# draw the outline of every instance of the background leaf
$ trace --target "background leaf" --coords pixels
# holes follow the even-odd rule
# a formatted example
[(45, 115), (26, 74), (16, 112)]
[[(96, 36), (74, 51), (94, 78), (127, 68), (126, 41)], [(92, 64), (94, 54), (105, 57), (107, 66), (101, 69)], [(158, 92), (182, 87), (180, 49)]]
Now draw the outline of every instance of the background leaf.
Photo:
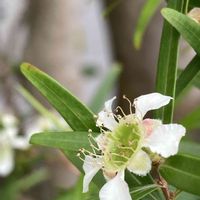
[(161, 1), (159, 0), (147, 0), (143, 7), (141, 12), (138, 18), (137, 24), (135, 30), (133, 38), (133, 42), (136, 49), (139, 49), (141, 46), (142, 41), (144, 33), (152, 17), (155, 13), (157, 9), (161, 3)]
[(193, 129), (200, 128), (200, 107), (195, 108), (191, 113), (190, 113), (183, 118), (181, 119), (179, 123), (180, 123), (189, 131)]
[(95, 113), (99, 112), (102, 108), (109, 95), (114, 88), (116, 82), (118, 78), (121, 71), (121, 65), (119, 64), (115, 64), (110, 70), (106, 76), (103, 80), (99, 87), (96, 91), (97, 91), (95, 95), (93, 97), (90, 104), (89, 105), (90, 109)]

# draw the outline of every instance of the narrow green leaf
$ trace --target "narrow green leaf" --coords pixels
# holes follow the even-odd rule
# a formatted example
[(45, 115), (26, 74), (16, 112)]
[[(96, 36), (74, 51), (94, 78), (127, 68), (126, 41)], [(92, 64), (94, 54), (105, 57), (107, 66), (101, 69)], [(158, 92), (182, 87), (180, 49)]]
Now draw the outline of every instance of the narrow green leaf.
[(22, 72), (31, 83), (39, 90), (63, 117), (73, 130), (82, 131), (87, 131), (90, 129), (94, 130), (92, 131), (98, 130), (96, 126), (94, 116), (92, 112), (68, 91), (62, 87), (59, 83), (49, 76), (35, 67), (30, 64), (24, 62), (21, 66), (21, 70)]
[[(162, 34), (161, 41), (158, 63), (157, 67), (156, 86), (156, 91), (165, 95), (166, 95), (170, 96), (174, 98), (175, 97), (175, 93), (177, 74), (177, 64), (178, 52), (179, 36), (180, 36), (176, 30), (165, 20), (164, 22)], [(173, 118), (174, 104), (174, 100), (173, 100), (166, 106), (156, 111), (155, 112), (155, 118), (157, 118), (162, 119), (165, 123), (169, 123), (171, 122)], [(168, 3), (168, 7), (179, 11), (183, 11), (185, 10), (184, 5), (185, 5), (185, 1), (179, 1), (169, 0)]]
[[(32, 135), (30, 142), (32, 144), (42, 145), (43, 146), (56, 148), (61, 149), (67, 158), (77, 167), (79, 171), (83, 173), (83, 169), (82, 168), (83, 162), (77, 155), (78, 151), (80, 148), (84, 148), (90, 151), (91, 151), (90, 145), (88, 139), (88, 132), (42, 132), (44, 133), (39, 133)], [(105, 182), (104, 178), (103, 178), (102, 174), (97, 174), (93, 180), (94, 183), (99, 187), (101, 187)], [(98, 134), (96, 133), (91, 133), (95, 135), (94, 136)]]
[(136, 187), (132, 190), (130, 190), (131, 195), (134, 200), (138, 200), (142, 199), (147, 196), (153, 192), (158, 189), (158, 185), (154, 184), (150, 184), (152, 185), (139, 186), (141, 187)]
[(200, 143), (189, 141), (183, 141), (185, 140), (181, 141), (179, 148), (179, 154), (187, 154), (195, 157), (199, 157), (200, 159)]
[(200, 71), (195, 77), (192, 82), (193, 85), (199, 89), (200, 89)]
[(177, 29), (183, 37), (191, 46), (196, 52), (199, 56), (200, 54), (200, 36), (199, 38), (200, 32), (200, 24), (196, 22), (192, 19), (186, 15), (183, 14), (172, 9), (167, 8), (163, 8), (161, 12), (163, 16), (171, 25)]
[(30, 141), (31, 144), (35, 144), (49, 147), (58, 148), (64, 150), (70, 151), (74, 151), (79, 152), (77, 151), (81, 148), (85, 148), (88, 149), (90, 145), (88, 139), (88, 132), (43, 132), (41, 133), (33, 134)]
[(199, 196), (184, 192), (182, 192), (177, 196), (176, 200), (200, 200)]
[[(151, 175), (149, 173), (148, 175), (143, 177), (139, 176), (136, 175), (132, 173), (127, 170), (126, 173), (126, 181), (129, 185), (129, 188), (141, 187), (145, 185), (152, 185), (152, 184), (154, 185), (155, 183)], [(157, 187), (157, 190), (155, 190), (150, 193), (145, 197), (144, 196), (143, 200), (155, 200), (159, 199), (160, 200), (164, 200), (163, 194), (162, 193), (160, 189), (160, 188)]]
[(177, 80), (176, 91), (176, 99), (182, 91), (191, 83), (194, 81), (195, 81), (196, 77), (197, 77), (199, 72), (200, 72), (200, 58), (197, 54), (188, 65), (185, 69), (180, 75)]
[(121, 66), (119, 64), (115, 64), (110, 70), (106, 76), (97, 90), (96, 94), (94, 96), (91, 101), (90, 106), (89, 106), (92, 111), (96, 113), (100, 111), (101, 110), (103, 106), (105, 101), (106, 101), (108, 96), (113, 89), (116, 82), (118, 78), (121, 71)]
[(200, 195), (200, 189), (199, 191), (200, 185), (200, 168), (199, 170), (200, 164), (200, 159), (199, 157), (195, 157), (188, 155), (177, 155), (172, 157), (171, 157), (161, 166), (160, 171), (161, 175), (165, 178), (168, 183), (176, 187), (181, 190), (198, 195)]
[(140, 49), (144, 33), (152, 17), (155, 13), (157, 9), (161, 3), (161, 1), (159, 0), (147, 0), (144, 6), (143, 7), (141, 12), (138, 18), (138, 21), (136, 26), (135, 31), (133, 38), (133, 42), (136, 49)]
[(195, 108), (191, 113), (190, 113), (183, 118), (181, 119), (179, 123), (181, 123), (188, 131), (193, 129), (200, 128), (200, 107)]

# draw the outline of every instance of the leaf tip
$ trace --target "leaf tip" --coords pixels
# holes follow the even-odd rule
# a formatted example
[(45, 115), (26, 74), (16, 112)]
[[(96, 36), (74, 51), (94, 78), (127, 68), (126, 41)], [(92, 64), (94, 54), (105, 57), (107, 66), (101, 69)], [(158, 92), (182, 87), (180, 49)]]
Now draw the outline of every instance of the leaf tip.
[(166, 14), (169, 10), (169, 8), (163, 8), (161, 11), (161, 13), (164, 17)]

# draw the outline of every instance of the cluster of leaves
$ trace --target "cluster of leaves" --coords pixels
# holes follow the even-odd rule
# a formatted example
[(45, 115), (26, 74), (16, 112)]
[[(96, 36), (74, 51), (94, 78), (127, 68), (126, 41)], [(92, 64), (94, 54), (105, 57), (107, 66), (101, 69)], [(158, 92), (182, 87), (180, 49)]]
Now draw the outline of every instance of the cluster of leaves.
[[(175, 0), (168, 0), (168, 8), (162, 9), (162, 14), (165, 19), (163, 29), (158, 64), (156, 86), (156, 90), (162, 94), (171, 96), (175, 99), (171, 104), (164, 109), (160, 109), (154, 116), (161, 119), (167, 123), (172, 122), (173, 118), (175, 100), (186, 88), (192, 84), (199, 87), (200, 53), (200, 25), (186, 15), (187, 10), (200, 5), (199, 1)], [(61, 149), (64, 153), (78, 169), (82, 172), (82, 161), (76, 155), (79, 148), (84, 148), (89, 150), (90, 146), (88, 140), (88, 130), (92, 128), (94, 135), (99, 133), (99, 129), (95, 126), (95, 120), (93, 111), (97, 112), (105, 100), (100, 97), (105, 97), (107, 90), (105, 86), (102, 86), (100, 91), (94, 99), (91, 105), (91, 109), (82, 103), (67, 90), (60, 85), (57, 81), (35, 67), (25, 62), (21, 67), (22, 72), (26, 77), (47, 99), (52, 105), (62, 116), (72, 129), (71, 131), (63, 132), (44, 132), (33, 135), (31, 139), (31, 143)], [(167, 181), (171, 185), (179, 190), (194, 194), (200, 196), (200, 172), (199, 168), (200, 164), (200, 145), (191, 141), (186, 140), (181, 143), (179, 154), (168, 159), (160, 167), (160, 173)], [(130, 173), (126, 173), (126, 178), (131, 190), (131, 194), (134, 199), (164, 199), (163, 195), (150, 174), (145, 177), (138, 177)], [(179, 41), (180, 35), (184, 38), (197, 53), (185, 69), (177, 77), (177, 65)], [(140, 45), (139, 39), (147, 23), (148, 16), (152, 16), (155, 9), (159, 4), (159, 0), (149, 0), (146, 9), (144, 9), (140, 20), (143, 21), (143, 28), (138, 24), (140, 31), (135, 34), (136, 45)], [(195, 128), (199, 127), (200, 111), (200, 107), (180, 121), (189, 131)], [(99, 188), (106, 182), (100, 173), (93, 181), (95, 188)], [(87, 196), (82, 197), (80, 186), (78, 189), (71, 191), (75, 196), (87, 199)], [(116, 73), (111, 73), (104, 82), (112, 85), (111, 77), (116, 76), (119, 71), (113, 71)], [(184, 199), (189, 194), (184, 193), (176, 198)], [(197, 199), (197, 197), (189, 195), (188, 199)]]

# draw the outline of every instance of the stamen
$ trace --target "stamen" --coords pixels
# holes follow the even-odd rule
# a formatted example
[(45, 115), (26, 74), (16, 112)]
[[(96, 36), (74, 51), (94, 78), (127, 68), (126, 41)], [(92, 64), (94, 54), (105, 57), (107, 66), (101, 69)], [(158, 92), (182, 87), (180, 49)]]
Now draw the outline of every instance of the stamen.
[[(83, 158), (82, 158), (80, 153), (77, 153), (78, 158), (84, 162), (85, 163), (89, 164), (90, 165), (94, 165), (94, 162), (91, 162), (87, 161)], [(104, 163), (97, 161), (96, 160), (96, 164), (101, 165)]]
[(135, 152), (131, 147), (127, 147), (119, 145), (118, 148), (126, 150), (129, 150), (133, 152), (134, 153)]
[(121, 158), (125, 158), (125, 159), (129, 160), (129, 158), (123, 155), (118, 154), (113, 152), (110, 152), (111, 155), (117, 156)]
[[(92, 136), (92, 134), (90, 134), (88, 135), (88, 140), (89, 140), (90, 146), (92, 148), (93, 151), (93, 153), (97, 154), (95, 150), (100, 151), (100, 149), (93, 144), (92, 140), (96, 143), (96, 141), (95, 138)], [(92, 140), (91, 139), (92, 139)]]
[(119, 112), (119, 110), (120, 110), (125, 118), (126, 115), (123, 110), (120, 106), (117, 106), (115, 110), (117, 111), (115, 112)]
[(131, 114), (133, 114), (132, 109), (133, 106), (130, 100), (124, 95), (123, 94), (123, 99), (127, 100), (129, 104), (130, 115)]

